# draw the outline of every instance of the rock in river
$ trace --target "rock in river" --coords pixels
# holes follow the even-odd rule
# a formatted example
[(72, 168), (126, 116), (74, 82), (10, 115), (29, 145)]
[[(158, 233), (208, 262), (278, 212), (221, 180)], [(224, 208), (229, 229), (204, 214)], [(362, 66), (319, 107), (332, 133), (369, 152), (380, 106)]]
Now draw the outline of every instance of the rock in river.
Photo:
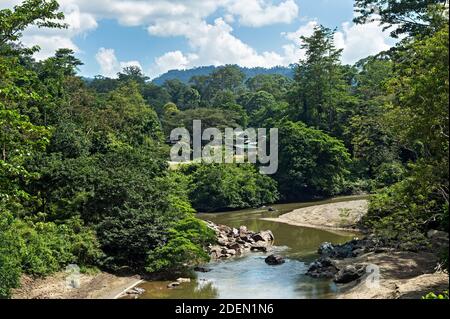
[(171, 288), (169, 289), (175, 288), (181, 285), (180, 284), (179, 282), (173, 282), (169, 284), (168, 284), (167, 288)]
[(194, 268), (194, 271), (204, 273), (210, 272), (211, 270), (211, 268), (204, 267), (200, 266), (198, 266)]
[(284, 263), (286, 263), (285, 262), (284, 258), (278, 255), (269, 255), (265, 260), (266, 263), (270, 265), (280, 265)]

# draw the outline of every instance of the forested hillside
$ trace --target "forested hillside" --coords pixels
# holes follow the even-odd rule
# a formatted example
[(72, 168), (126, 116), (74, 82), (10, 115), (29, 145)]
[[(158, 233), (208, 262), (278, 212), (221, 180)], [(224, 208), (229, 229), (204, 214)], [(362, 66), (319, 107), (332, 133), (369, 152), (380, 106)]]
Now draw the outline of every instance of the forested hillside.
[[(189, 83), (190, 79), (195, 76), (209, 76), (220, 67), (210, 66), (204, 66), (185, 70), (171, 70), (159, 76), (152, 80), (155, 84), (160, 85), (164, 84), (165, 81), (177, 79), (186, 84)], [(294, 72), (294, 67), (281, 67), (265, 68), (259, 67), (251, 68), (241, 67), (237, 66), (240, 70), (244, 74), (246, 79), (254, 77), (258, 75), (281, 75), (286, 77), (293, 78)]]
[[(385, 0), (357, 0), (354, 7), (362, 14), (357, 23), (369, 22), (373, 13), (367, 5), (380, 6), (382, 23), (393, 28), (393, 35), (402, 37), (395, 48), (350, 65), (341, 64), (342, 50), (335, 48), (333, 27), (318, 26), (311, 37), (301, 38), (307, 56), (295, 66), (295, 76), (291, 78), (278, 74), (259, 74), (251, 77), (236, 66), (217, 67), (208, 75), (195, 75), (187, 81), (172, 78), (160, 84), (150, 81), (137, 67), (127, 67), (114, 78), (97, 77), (89, 83), (79, 76), (77, 69), (82, 63), (70, 49), (61, 49), (51, 58), (36, 62), (32, 55), (40, 48), (21, 45), (21, 33), (27, 26), (64, 28), (57, 0), (27, 0), (13, 10), (0, 9), (0, 297), (8, 297), (23, 273), (38, 277), (51, 274), (73, 262), (84, 269), (98, 268), (112, 272), (125, 269), (162, 275), (183, 273), (191, 266), (209, 260), (203, 248), (215, 238), (213, 232), (193, 214), (197, 211), (216, 211), (259, 206), (280, 201), (297, 201), (346, 194), (372, 193), (368, 217), (364, 220), (365, 227), (387, 242), (407, 250), (427, 246), (426, 232), (432, 228), (448, 231), (449, 130), (448, 125), (449, 73), (448, 10), (443, 1), (396, 1), (395, 9), (384, 6)], [(261, 175), (253, 164), (194, 164), (175, 170), (168, 170), (169, 146), (167, 140), (172, 129), (180, 126), (190, 128), (193, 120), (202, 120), (204, 127), (275, 127), (279, 129), (279, 169), (275, 175)], [(422, 16), (421, 22), (403, 22), (416, 15)]]

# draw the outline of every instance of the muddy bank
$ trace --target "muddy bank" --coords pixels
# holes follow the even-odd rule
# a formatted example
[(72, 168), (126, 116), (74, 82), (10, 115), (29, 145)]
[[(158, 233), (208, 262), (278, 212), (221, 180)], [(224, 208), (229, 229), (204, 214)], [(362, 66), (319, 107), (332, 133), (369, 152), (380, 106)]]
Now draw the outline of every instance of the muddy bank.
[(290, 213), (284, 214), (276, 218), (265, 218), (264, 220), (279, 222), (297, 226), (310, 227), (322, 229), (339, 230), (345, 230), (358, 231), (358, 225), (362, 217), (367, 214), (368, 206), (368, 200), (353, 200), (355, 201), (338, 202), (296, 209)]
[(68, 274), (64, 272), (60, 272), (45, 278), (40, 278), (34, 279), (28, 276), (22, 276), (20, 288), (13, 290), (12, 298), (15, 299), (112, 299), (116, 298), (124, 291), (133, 287), (141, 282), (140, 276), (128, 276), (120, 277), (112, 274), (101, 272), (94, 274), (80, 274), (79, 281), (79, 288), (74, 288), (67, 284), (66, 279)]

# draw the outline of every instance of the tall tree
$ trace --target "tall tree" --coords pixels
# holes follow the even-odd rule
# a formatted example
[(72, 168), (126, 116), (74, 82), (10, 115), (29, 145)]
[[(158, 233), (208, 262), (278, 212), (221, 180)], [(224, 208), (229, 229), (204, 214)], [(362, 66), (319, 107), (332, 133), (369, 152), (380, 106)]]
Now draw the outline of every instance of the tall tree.
[[(445, 11), (448, 10), (448, 0), (355, 0), (354, 8), (357, 15), (354, 20), (355, 23), (362, 24), (375, 21), (384, 26), (384, 30), (392, 28), (391, 36), (396, 37), (402, 34), (416, 35), (426, 33), (428, 33), (430, 26), (441, 20), (445, 17)], [(433, 14), (428, 13), (433, 12)]]
[(356, 100), (350, 95), (350, 86), (343, 68), (340, 63), (340, 59), (342, 50), (335, 47), (334, 40), (335, 31), (322, 26), (316, 27), (312, 36), (308, 37), (301, 37), (302, 43), (301, 48), (306, 51), (306, 58), (300, 61), (295, 74), (296, 85), (290, 95), (291, 112), (291, 117), (295, 120), (301, 120), (307, 124), (326, 131), (340, 137), (343, 132), (342, 124), (349, 115)]

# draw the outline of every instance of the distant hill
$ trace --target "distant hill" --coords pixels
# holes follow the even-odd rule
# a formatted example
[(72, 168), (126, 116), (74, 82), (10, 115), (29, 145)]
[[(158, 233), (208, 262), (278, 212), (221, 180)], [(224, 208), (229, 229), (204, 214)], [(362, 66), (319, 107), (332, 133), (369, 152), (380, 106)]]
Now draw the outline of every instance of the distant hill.
[[(208, 75), (210, 74), (219, 67), (211, 66), (204, 66), (186, 70), (172, 70), (152, 80), (156, 85), (162, 85), (166, 80), (177, 79), (185, 83), (188, 83), (192, 76)], [(277, 74), (292, 78), (294, 74), (294, 70), (293, 65), (289, 67), (279, 67), (267, 68), (259, 67), (253, 68), (239, 67), (244, 74), (246, 75), (246, 79), (262, 74)]]

